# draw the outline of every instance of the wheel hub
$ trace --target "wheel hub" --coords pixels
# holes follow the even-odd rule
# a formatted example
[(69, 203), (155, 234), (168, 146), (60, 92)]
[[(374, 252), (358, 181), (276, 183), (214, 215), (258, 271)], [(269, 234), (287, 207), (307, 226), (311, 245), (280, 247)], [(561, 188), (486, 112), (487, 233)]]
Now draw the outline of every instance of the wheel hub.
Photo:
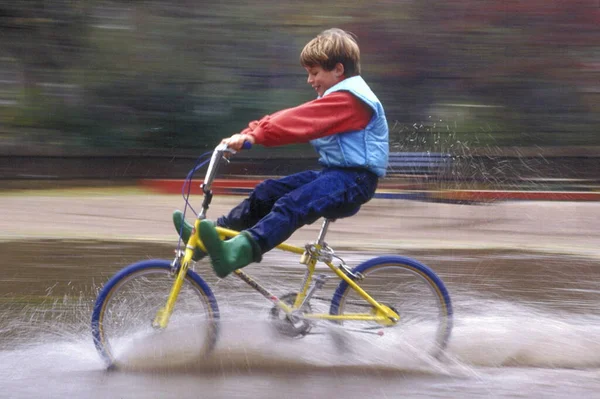
[(372, 313), (382, 320), (377, 323), (384, 326), (394, 326), (399, 322), (400, 318), (398, 312), (394, 307), (383, 304), (381, 305), (385, 311), (378, 310), (377, 308), (372, 308)]

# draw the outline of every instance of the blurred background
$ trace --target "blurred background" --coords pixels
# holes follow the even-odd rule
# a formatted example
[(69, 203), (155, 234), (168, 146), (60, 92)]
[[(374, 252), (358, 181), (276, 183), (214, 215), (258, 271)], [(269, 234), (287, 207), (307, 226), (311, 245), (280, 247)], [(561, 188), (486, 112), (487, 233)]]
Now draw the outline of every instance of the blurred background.
[[(263, 0), (254, 2), (159, 1), (72, 1), (38, 0), (0, 3), (0, 175), (4, 179), (183, 177), (193, 157), (215, 146), (220, 138), (242, 130), (249, 121), (314, 98), (298, 58), (304, 44), (325, 28), (337, 27), (356, 33), (362, 53), (362, 74), (384, 104), (391, 129), (391, 151), (443, 154), (451, 158), (454, 166), (442, 172), (455, 182), (475, 179), (514, 184), (518, 179), (539, 184), (538, 178), (595, 181), (599, 176), (600, 120), (600, 3), (596, 0), (459, 0), (302, 1)], [(315, 154), (307, 144), (276, 150), (255, 149), (240, 173), (261, 174), (259, 159), (281, 157), (312, 162)]]
[[(551, 397), (556, 398), (599, 397), (600, 333), (600, 228), (600, 0), (221, 0), (0, 0), (0, 376), (1, 396), (15, 398), (199, 397), (237, 397), (342, 398), (397, 397)], [(90, 313), (99, 288), (124, 265), (141, 259), (172, 258), (176, 232), (172, 227), (171, 212), (186, 205), (180, 199), (150, 191), (149, 187), (180, 194), (183, 180), (200, 155), (261, 116), (316, 98), (298, 58), (303, 46), (318, 33), (334, 26), (356, 34), (362, 53), (362, 74), (384, 105), (389, 122), (392, 164), (373, 201), (355, 217), (337, 221), (328, 238), (353, 267), (374, 253), (412, 256), (435, 269), (450, 290), (456, 317), (448, 364), (439, 364), (403, 347), (369, 346), (338, 332), (291, 344), (272, 340), (265, 323), (271, 305), (230, 280), (216, 280), (207, 260), (194, 266), (217, 294), (225, 333), (208, 373), (201, 367), (177, 371), (157, 368), (156, 373), (104, 373), (89, 333)], [(309, 144), (270, 149), (258, 147), (239, 153), (225, 169), (232, 194), (243, 194), (267, 175), (282, 175), (318, 165)], [(278, 295), (294, 290), (304, 266), (273, 251), (249, 272)], [(318, 236), (319, 222), (299, 230), (290, 242), (301, 246)], [(224, 195), (211, 203), (210, 215), (224, 214), (240, 200)], [(499, 199), (536, 200), (469, 206)], [(344, 345), (331, 345), (337, 335)]]

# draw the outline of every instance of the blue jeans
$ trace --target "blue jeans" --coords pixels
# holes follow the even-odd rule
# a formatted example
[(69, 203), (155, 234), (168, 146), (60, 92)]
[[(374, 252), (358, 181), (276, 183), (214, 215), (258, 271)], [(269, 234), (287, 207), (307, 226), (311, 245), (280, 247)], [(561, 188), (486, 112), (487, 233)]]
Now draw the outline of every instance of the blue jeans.
[(338, 218), (351, 215), (374, 196), (379, 178), (373, 173), (365, 169), (353, 168), (327, 168), (321, 171), (305, 171), (275, 180), (269, 179), (258, 184), (248, 198), (231, 210), (229, 214), (218, 219), (217, 225), (240, 231), (244, 230), (249, 231), (264, 254), (289, 238), (298, 228), (314, 222), (321, 217)]

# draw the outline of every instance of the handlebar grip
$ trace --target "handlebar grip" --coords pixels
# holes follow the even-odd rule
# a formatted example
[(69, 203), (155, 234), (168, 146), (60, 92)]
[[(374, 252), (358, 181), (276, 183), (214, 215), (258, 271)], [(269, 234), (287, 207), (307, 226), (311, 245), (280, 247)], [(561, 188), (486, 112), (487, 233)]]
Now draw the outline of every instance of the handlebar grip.
[(242, 144), (242, 149), (247, 150), (251, 149), (252, 147), (252, 143), (248, 141), (245, 141), (243, 145)]

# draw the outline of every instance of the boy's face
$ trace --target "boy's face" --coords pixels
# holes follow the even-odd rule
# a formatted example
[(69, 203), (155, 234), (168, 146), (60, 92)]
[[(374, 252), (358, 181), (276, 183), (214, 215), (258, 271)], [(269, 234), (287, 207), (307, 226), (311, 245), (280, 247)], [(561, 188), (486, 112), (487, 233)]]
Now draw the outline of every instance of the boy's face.
[(307, 83), (312, 86), (320, 97), (330, 88), (339, 82), (344, 79), (342, 64), (338, 63), (334, 69), (330, 71), (326, 71), (320, 66), (305, 67), (308, 74)]

